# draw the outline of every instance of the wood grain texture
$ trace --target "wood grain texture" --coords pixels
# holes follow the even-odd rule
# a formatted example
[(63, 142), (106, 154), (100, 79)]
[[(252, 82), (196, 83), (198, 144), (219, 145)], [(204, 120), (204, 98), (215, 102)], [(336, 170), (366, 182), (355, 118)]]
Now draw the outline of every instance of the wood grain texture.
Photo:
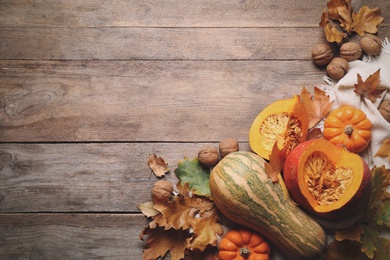
[(296, 59), (310, 59), (310, 50), (313, 45), (318, 42), (323, 34), (321, 28), (145, 28), (141, 27), (133, 28), (22, 28), (0, 28), (0, 37), (2, 41), (0, 47), (0, 59), (35, 59), (88, 60), (98, 59), (113, 60), (144, 59), (151, 60), (218, 60), (279, 59), (283, 60)]
[[(318, 23), (328, 0), (311, 1), (307, 0), (288, 1), (260, 0), (169, 0), (161, 1), (111, 0), (0, 0), (0, 259), (142, 259), (143, 242), (138, 237), (148, 220), (138, 211), (137, 204), (150, 200), (150, 190), (156, 178), (147, 166), (147, 156), (153, 152), (167, 160), (171, 170), (164, 179), (176, 184), (177, 180), (173, 171), (184, 156), (195, 157), (200, 147), (206, 144), (215, 146), (223, 138), (232, 137), (240, 141), (240, 150), (249, 150), (248, 130), (255, 116), (271, 102), (298, 94), (303, 86), (310, 88), (322, 84), (325, 71), (314, 66), (311, 61), (310, 50), (315, 43), (325, 42), (323, 32)], [(386, 0), (356, 0), (352, 2), (356, 9), (364, 5), (380, 7), (385, 20), (380, 26), (379, 38), (389, 37), (390, 2)]]
[[(80, 1), (75, 0), (63, 1), (50, 1), (34, 0), (24, 1), (2, 0), (0, 4), (0, 26), (19, 27), (65, 27), (164, 27), (297, 27), (318, 26), (322, 10), (326, 6), (327, 0), (315, 1), (297, 0), (293, 2), (289, 1), (259, 0), (246, 0), (242, 1), (228, 0), (205, 0), (195, 1), (187, 0), (177, 1), (173, 0), (159, 1), (153, 1), (147, 0), (142, 2), (134, 0), (129, 1), (123, 0), (106, 1), (102, 0)], [(390, 14), (390, 6), (385, 4), (383, 0), (357, 0), (353, 1), (355, 10), (364, 5), (371, 7), (380, 6), (386, 21)]]
[(144, 242), (139, 239), (139, 235), (147, 224), (147, 219), (143, 216), (139, 214), (0, 214), (0, 259), (39, 259), (43, 260), (66, 259), (142, 259), (142, 250)]
[[(290, 27), (312, 25), (317, 25), (321, 11), (321, 7), (318, 2), (301, 0), (293, 2), (265, 0), (261, 1), (209, 0), (192, 1), (188, 0), (177, 1), (173, 0), (161, 1), (129, 1), (121, 0), (109, 1), (95, 0), (86, 2), (73, 0), (69, 1), (43, 1), (39, 0), (29, 1), (7, 1), (0, 2), (0, 22), (1, 26), (58, 27), (70, 26), (75, 27), (164, 27), (251, 27), (286, 26)], [(303, 11), (306, 16), (301, 16)], [(291, 14), (286, 17), (286, 13)]]
[(0, 101), (2, 105), (0, 109), (0, 141), (6, 142), (113, 141), (218, 141), (221, 135), (231, 136), (241, 141), (247, 141), (248, 130), (257, 113), (274, 100), (287, 98), (300, 93), (302, 87), (323, 84), (323, 71), (314, 67), (311, 61), (286, 61), (282, 63), (273, 61), (181, 62), (132, 61), (116, 62), (107, 61), (75, 62), (34, 62), (2, 61), (0, 73)]
[[(147, 163), (147, 159), (150, 154), (155, 154), (167, 161), (170, 171), (162, 178), (176, 185), (178, 180), (174, 173), (179, 161), (186, 157), (193, 159), (203, 145), (210, 145), (218, 148), (218, 143), (157, 143), (141, 143), (61, 144), (0, 144), (0, 213), (26, 212), (139, 212), (137, 205), (151, 200), (151, 189), (154, 182), (158, 179), (151, 171)], [(240, 143), (240, 150), (249, 150), (248, 143)]]

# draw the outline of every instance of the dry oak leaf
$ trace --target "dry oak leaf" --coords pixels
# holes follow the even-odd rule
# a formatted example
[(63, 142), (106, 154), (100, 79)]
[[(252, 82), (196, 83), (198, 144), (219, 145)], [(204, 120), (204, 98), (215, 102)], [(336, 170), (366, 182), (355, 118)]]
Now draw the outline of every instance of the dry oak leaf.
[(146, 242), (145, 248), (143, 252), (143, 260), (158, 259), (164, 256), (169, 250), (172, 260), (179, 260), (184, 258), (185, 256), (184, 252), (187, 245), (187, 239), (190, 235), (188, 231), (172, 229), (166, 230), (162, 227), (157, 227), (153, 229), (147, 226), (144, 231), (140, 235), (140, 239), (143, 241), (144, 235), (148, 235)]
[(301, 95), (302, 102), (308, 114), (309, 118), (309, 129), (310, 129), (327, 116), (331, 110), (333, 102), (329, 102), (329, 96), (323, 91), (316, 87), (314, 89), (314, 95), (312, 96), (310, 92), (306, 88), (302, 88)]
[(160, 214), (160, 212), (154, 208), (154, 204), (153, 201), (149, 201), (147, 202), (141, 203), (137, 205), (138, 209), (146, 216), (149, 217), (153, 217), (159, 214)]
[(375, 154), (375, 157), (387, 157), (389, 161), (390, 159), (390, 137), (386, 139), (382, 142), (382, 144), (379, 149)]
[(324, 33), (327, 41), (330, 42), (335, 42), (339, 43), (343, 41), (343, 39), (347, 37), (346, 33), (338, 29), (338, 25), (332, 21), (329, 17), (330, 14), (326, 12), (322, 13), (320, 24), (319, 22), (320, 27), (324, 29)]
[(360, 8), (360, 9), (357, 13), (353, 13), (352, 15), (353, 21), (353, 30), (361, 36), (364, 36), (365, 32), (372, 34), (376, 34), (378, 30), (377, 26), (385, 19), (381, 16), (381, 12), (378, 7), (371, 9), (366, 6), (364, 6)]
[(198, 249), (196, 250), (204, 251), (208, 245), (216, 246), (218, 241), (218, 236), (223, 235), (223, 228), (220, 223), (220, 213), (214, 206), (212, 209), (195, 216), (191, 221), (191, 225), (193, 228), (193, 236), (188, 239), (188, 244), (187, 248), (191, 250)]
[(352, 12), (352, 8), (351, 1), (349, 0), (332, 0), (327, 3), (329, 17), (332, 19), (340, 21), (340, 25), (345, 31), (350, 32), (352, 29), (352, 23), (353, 23), (351, 14)]
[(363, 82), (361, 75), (357, 73), (357, 84), (355, 84), (355, 87), (354, 92), (358, 95), (359, 95), (368, 99), (373, 103), (377, 100), (376, 99), (381, 97), (382, 93), (387, 89), (383, 88), (378, 88), (380, 81), (380, 70), (379, 68), (376, 72), (367, 77), (368, 78), (364, 81)]
[(163, 158), (155, 156), (157, 155), (155, 154), (150, 154), (147, 162), (149, 166), (153, 172), (157, 177), (162, 177), (166, 174), (165, 173), (169, 172), (169, 169), (168, 164)]
[(201, 216), (206, 212), (213, 209), (214, 203), (210, 200), (203, 196), (199, 196), (192, 194), (188, 189), (188, 182), (183, 186), (178, 183), (177, 187), (178, 187), (179, 194), (173, 197), (172, 200), (167, 203), (162, 203), (154, 204), (154, 208), (160, 212), (161, 212), (161, 216), (157, 217), (149, 224), (159, 226), (164, 226), (166, 230), (172, 228), (177, 229), (181, 229), (185, 230), (191, 228), (193, 223), (191, 221), (197, 214)]

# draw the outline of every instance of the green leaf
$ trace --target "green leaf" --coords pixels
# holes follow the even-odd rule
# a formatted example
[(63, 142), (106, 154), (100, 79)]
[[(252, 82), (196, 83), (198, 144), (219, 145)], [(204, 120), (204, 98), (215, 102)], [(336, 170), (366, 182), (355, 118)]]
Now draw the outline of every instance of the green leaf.
[(378, 204), (376, 208), (375, 214), (373, 216), (376, 221), (377, 224), (379, 225), (383, 225), (389, 228), (390, 228), (390, 200), (388, 199), (383, 201), (381, 202), (383, 203)]
[(377, 231), (368, 225), (362, 225), (364, 232), (364, 233), (361, 237), (361, 241), (362, 245), (361, 249), (369, 258), (373, 259), (375, 254), (375, 252), (378, 248), (379, 241), (380, 239)]
[(188, 182), (189, 186), (189, 189), (195, 194), (204, 196), (209, 197), (211, 196), (210, 191), (209, 182), (210, 172), (210, 168), (205, 168), (201, 166), (196, 156), (192, 161), (186, 157), (178, 163), (178, 167), (173, 171), (180, 180), (180, 184), (183, 185)]
[(363, 225), (364, 233), (362, 236), (362, 252), (364, 252), (368, 257), (372, 259), (375, 257), (375, 259), (390, 259), (390, 253), (389, 249), (390, 245), (390, 241), (389, 238), (388, 238), (381, 236), (377, 230), (369, 225)]

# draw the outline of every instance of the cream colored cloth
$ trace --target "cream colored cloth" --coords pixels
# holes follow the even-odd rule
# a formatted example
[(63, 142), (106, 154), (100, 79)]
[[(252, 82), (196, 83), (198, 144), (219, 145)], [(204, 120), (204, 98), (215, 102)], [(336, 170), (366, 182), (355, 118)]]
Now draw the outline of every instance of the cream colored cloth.
[[(334, 102), (334, 108), (344, 105), (351, 105), (364, 111), (371, 122), (373, 126), (372, 131), (372, 139), (368, 148), (360, 154), (365, 160), (371, 168), (375, 165), (378, 166), (384, 165), (388, 168), (390, 168), (389, 159), (374, 156), (385, 139), (390, 137), (390, 123), (385, 120), (378, 110), (379, 104), (384, 100), (390, 100), (390, 44), (387, 37), (383, 42), (383, 47), (381, 53), (377, 56), (367, 56), (360, 60), (349, 62), (350, 68), (346, 75), (336, 83), (332, 82), (329, 78), (325, 77), (324, 80), (329, 84), (326, 86), (321, 86)], [(372, 74), (376, 72), (380, 67), (380, 86), (388, 89), (382, 94), (382, 98), (378, 98), (374, 103), (366, 98), (362, 98), (354, 92), (355, 86), (357, 82), (357, 73), (361, 76), (364, 81)]]

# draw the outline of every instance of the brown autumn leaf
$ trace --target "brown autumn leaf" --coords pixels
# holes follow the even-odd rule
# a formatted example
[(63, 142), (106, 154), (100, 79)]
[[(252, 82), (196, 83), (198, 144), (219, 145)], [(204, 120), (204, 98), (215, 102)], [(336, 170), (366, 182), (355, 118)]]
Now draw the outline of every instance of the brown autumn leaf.
[(314, 128), (310, 130), (306, 138), (306, 140), (310, 140), (319, 139), (323, 138), (323, 133), (320, 128)]
[(169, 169), (168, 164), (163, 158), (155, 156), (157, 155), (155, 154), (150, 154), (147, 161), (149, 166), (153, 172), (157, 177), (162, 177), (166, 174), (165, 173), (169, 172)]
[(372, 34), (376, 34), (378, 30), (378, 26), (384, 19), (385, 18), (381, 17), (381, 12), (378, 7), (371, 9), (366, 6), (364, 6), (360, 8), (360, 9), (357, 13), (353, 13), (352, 15), (353, 21), (353, 30), (361, 36), (365, 36), (365, 32)]
[(357, 73), (357, 84), (355, 84), (355, 87), (354, 92), (358, 95), (359, 95), (368, 99), (372, 102), (375, 102), (377, 98), (380, 98), (382, 93), (387, 89), (383, 88), (378, 88), (380, 81), (380, 70), (379, 68), (376, 72), (367, 77), (368, 78), (364, 81), (363, 82), (361, 75)]
[(368, 257), (364, 255), (365, 254), (361, 252), (361, 246), (359, 242), (348, 240), (345, 240), (341, 241), (332, 241), (328, 246), (326, 250), (326, 256), (324, 260), (342, 260), (349, 259), (362, 260), (369, 259)]
[(346, 38), (354, 32), (358, 33), (362, 37), (365, 32), (375, 34), (378, 30), (378, 25), (385, 19), (380, 16), (380, 10), (378, 7), (371, 9), (367, 6), (363, 6), (356, 12), (353, 11), (351, 0), (330, 0), (327, 4), (327, 9), (322, 13), (320, 23), (319, 22), (320, 27), (324, 29), (325, 36), (328, 42), (335, 42), (339, 44)]
[(147, 202), (141, 203), (137, 205), (138, 209), (146, 216), (149, 217), (153, 217), (159, 214), (160, 214), (160, 212), (154, 208), (154, 206), (153, 201), (149, 201)]
[(189, 257), (185, 259), (188, 260), (200, 260), (198, 259), (207, 260), (219, 260), (218, 252), (217, 247), (213, 246), (209, 246), (204, 250), (203, 251), (197, 250), (192, 250), (194, 251), (187, 250), (186, 253), (188, 256)]
[(314, 95), (312, 96), (310, 92), (306, 88), (302, 88), (301, 94), (300, 95), (304, 106), (308, 114), (309, 118), (309, 129), (310, 129), (327, 116), (331, 110), (333, 102), (329, 102), (329, 96), (323, 91), (316, 87), (314, 89)]
[(143, 260), (158, 259), (164, 256), (169, 250), (172, 260), (179, 260), (185, 257), (184, 253), (187, 246), (187, 238), (191, 236), (188, 231), (180, 229), (172, 229), (166, 230), (162, 227), (158, 227), (154, 228), (146, 227), (140, 235), (140, 239), (143, 240), (145, 235), (149, 236), (148, 237), (145, 244), (145, 248), (143, 252)]
[(288, 145), (284, 145), (282, 150), (278, 148), (277, 142), (275, 142), (271, 153), (270, 156), (269, 162), (265, 162), (265, 171), (268, 177), (275, 183), (279, 181), (278, 175), (280, 174), (284, 166), (284, 164), (286, 157), (287, 151), (289, 146)]
[(389, 161), (390, 159), (390, 137), (389, 137), (383, 141), (382, 144), (379, 149), (375, 154), (375, 157), (387, 157)]
[(340, 24), (344, 31), (349, 32), (351, 31), (352, 23), (353, 23), (351, 15), (352, 11), (352, 7), (351, 2), (350, 0), (332, 0), (327, 3), (328, 9), (329, 17), (334, 20), (338, 20)]
[(202, 213), (197, 214), (191, 221), (191, 225), (193, 228), (193, 236), (188, 239), (188, 244), (187, 248), (191, 250), (191, 251), (196, 249), (201, 251), (205, 250), (207, 246), (211, 245), (212, 246), (216, 246), (218, 241), (218, 235), (223, 235), (223, 229), (221, 224), (219, 223), (220, 219), (219, 211), (214, 206), (213, 208)]

